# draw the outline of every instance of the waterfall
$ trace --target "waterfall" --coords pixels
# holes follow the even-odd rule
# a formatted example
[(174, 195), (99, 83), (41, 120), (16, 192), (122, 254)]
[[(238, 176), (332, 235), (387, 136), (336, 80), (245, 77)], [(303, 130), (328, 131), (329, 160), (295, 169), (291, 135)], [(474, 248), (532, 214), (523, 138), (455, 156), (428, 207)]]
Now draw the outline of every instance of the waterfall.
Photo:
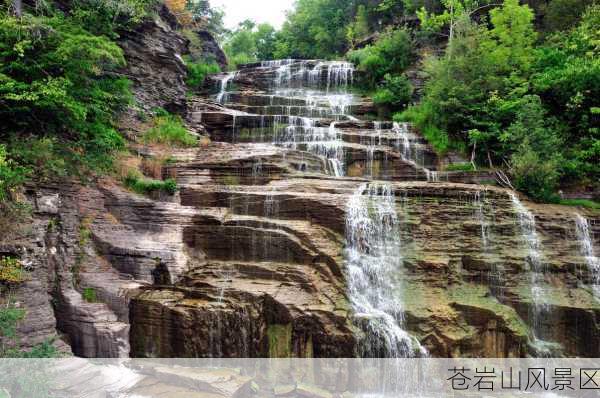
[(485, 217), (485, 211), (484, 207), (485, 193), (482, 194), (479, 190), (474, 195), (475, 216), (478, 221), (480, 225), (480, 233), (482, 244), (482, 248), (485, 253), (488, 249), (489, 239), (489, 228), (490, 226)]
[(316, 86), (320, 85), (323, 75), (326, 70), (326, 85), (327, 93), (333, 87), (346, 87), (354, 82), (354, 66), (352, 63), (337, 61), (333, 61), (331, 62), (319, 62), (312, 70), (308, 72), (308, 83), (311, 85)]
[(408, 132), (408, 127), (406, 123), (401, 124), (394, 121), (392, 130), (396, 133), (396, 147), (400, 152), (402, 160), (411, 164), (424, 173), (428, 182), (439, 182), (440, 180), (439, 172), (429, 169), (424, 166), (424, 157), (423, 150), (416, 145), (411, 144)]
[(220, 91), (216, 98), (216, 101), (221, 104), (223, 104), (227, 98), (226, 96), (229, 83), (235, 79), (238, 73), (239, 72), (230, 72), (220, 80)]
[[(491, 204), (486, 201), (485, 191), (477, 191), (474, 195), (472, 204), (474, 209), (474, 218), (478, 223), (480, 228), (481, 248), (482, 253), (485, 257), (490, 254), (490, 243), (492, 239), (491, 232), (491, 228), (494, 223), (489, 221), (489, 216), (486, 212), (486, 206), (493, 212)], [(505, 282), (504, 268), (495, 261), (491, 261), (490, 268), (488, 275), (489, 286), (491, 291), (494, 296), (500, 299), (504, 298)]]
[(548, 357), (552, 355), (553, 344), (542, 340), (539, 335), (543, 332), (541, 318), (549, 313), (550, 309), (546, 302), (546, 293), (542, 285), (544, 284), (546, 268), (542, 260), (542, 245), (536, 230), (536, 224), (534, 215), (524, 206), (515, 193), (511, 192), (510, 196), (514, 210), (517, 215), (522, 237), (528, 252), (527, 262), (530, 269), (530, 286), (532, 305), (530, 310), (531, 324), (533, 336), (533, 347), (539, 356)]
[(591, 280), (595, 297), (600, 301), (600, 259), (596, 255), (589, 223), (587, 219), (579, 214), (577, 214), (575, 219), (576, 223), (576, 230), (581, 256), (585, 258), (588, 270), (591, 276)]
[(294, 60), (292, 59), (282, 59), (280, 60), (276, 60), (262, 61), (261, 64), (262, 67), (280, 67), (284, 65), (288, 65), (294, 62)]
[(402, 145), (402, 152), (401, 152), (403, 159), (409, 160), (411, 157), (411, 148), (410, 141), (408, 135), (408, 128), (405, 122), (402, 124), (395, 122), (393, 124), (393, 130), (397, 136), (397, 143), (396, 145), (398, 149)]
[(395, 195), (391, 185), (380, 183), (362, 184), (350, 198), (347, 207), (346, 224), (347, 246), (346, 252), (347, 264), (348, 293), (355, 315), (355, 321), (364, 334), (359, 341), (359, 354), (363, 357), (405, 357), (426, 356), (427, 352), (414, 337), (404, 330), (404, 318), (401, 297), (402, 293), (398, 273), (403, 268), (402, 249), (400, 234), (400, 224), (396, 210)]

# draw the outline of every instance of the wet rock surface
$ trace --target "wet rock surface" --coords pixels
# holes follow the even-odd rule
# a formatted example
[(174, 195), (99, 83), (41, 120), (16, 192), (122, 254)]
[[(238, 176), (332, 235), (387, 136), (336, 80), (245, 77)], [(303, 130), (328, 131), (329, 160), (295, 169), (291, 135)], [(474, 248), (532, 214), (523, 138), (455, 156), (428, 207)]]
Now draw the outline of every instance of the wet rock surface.
[[(284, 60), (244, 66), (240, 72), (210, 77), (206, 96), (188, 99), (186, 121), (190, 130), (207, 132), (213, 142), (201, 148), (175, 151), (162, 175), (176, 179), (180, 190), (174, 197), (159, 201), (138, 196), (104, 180), (87, 187), (66, 183), (38, 197), (36, 219), (47, 221), (38, 228), (40, 245), (32, 262), (40, 277), (22, 290), (29, 319), (40, 327), (21, 332), (31, 340), (52, 334), (52, 299), (58, 330), (66, 335), (74, 353), (82, 356), (191, 357), (351, 357), (358, 354), (370, 326), (380, 318), (388, 319), (422, 347), (426, 355), (445, 357), (600, 356), (600, 305), (592, 253), (584, 251), (586, 237), (592, 248), (599, 246), (600, 216), (579, 209), (519, 202), (532, 216), (525, 215), (508, 190), (489, 185), (490, 173), (438, 172), (439, 158), (410, 125), (368, 120), (372, 104), (348, 91), (354, 74), (351, 65), (334, 62)], [(358, 197), (365, 201), (364, 218), (379, 214), (384, 223), (393, 218), (395, 268), (391, 270), (391, 289), (381, 296), (398, 304), (379, 312), (358, 313), (357, 299), (349, 287), (349, 225), (367, 226), (371, 223), (349, 220), (350, 202)], [(375, 257), (385, 239), (355, 230), (354, 243), (361, 259)], [(304, 396), (327, 396), (318, 389), (297, 385), (277, 387), (281, 396), (294, 391)], [(55, 231), (45, 233), (50, 215), (58, 220)], [(84, 298), (85, 289), (94, 289), (96, 300), (89, 302)], [(376, 274), (364, 279), (377, 291)], [(586, 232), (576, 222), (582, 217), (586, 220)], [(247, 388), (243, 380), (235, 388)]]

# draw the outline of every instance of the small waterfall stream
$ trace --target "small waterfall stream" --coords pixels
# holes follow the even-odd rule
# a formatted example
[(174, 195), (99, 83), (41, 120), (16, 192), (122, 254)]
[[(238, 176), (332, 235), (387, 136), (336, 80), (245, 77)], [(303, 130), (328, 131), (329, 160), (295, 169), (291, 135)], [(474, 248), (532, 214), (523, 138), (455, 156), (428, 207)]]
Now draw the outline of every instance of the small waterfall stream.
[(592, 287), (596, 299), (600, 301), (600, 258), (599, 258), (593, 244), (593, 239), (588, 220), (579, 214), (577, 214), (575, 219), (576, 225), (576, 231), (581, 254), (585, 259), (588, 270), (591, 276)]
[(222, 78), (220, 85), (220, 91), (217, 96), (216, 99), (217, 102), (223, 104), (227, 99), (228, 90), (230, 82), (232, 82), (236, 77), (238, 72), (231, 72)]
[(402, 284), (398, 277), (403, 265), (400, 223), (396, 208), (395, 195), (391, 185), (383, 183), (362, 184), (351, 197), (347, 206), (346, 227), (348, 244), (347, 251), (348, 281), (349, 297), (355, 312), (356, 322), (365, 334), (359, 342), (359, 355), (365, 357), (405, 357), (426, 356), (427, 352), (414, 337), (404, 330), (404, 319), (401, 296)]
[(544, 327), (542, 323), (543, 318), (548, 316), (550, 312), (550, 308), (548, 304), (547, 293), (543, 285), (546, 283), (545, 276), (547, 270), (542, 257), (542, 245), (538, 234), (536, 228), (535, 216), (523, 204), (519, 199), (516, 194), (511, 192), (510, 196), (514, 210), (517, 215), (522, 237), (528, 253), (527, 261), (529, 268), (531, 297), (532, 303), (530, 310), (530, 320), (533, 337), (532, 345), (538, 357), (550, 357), (555, 355), (560, 348), (554, 343), (542, 340), (542, 335), (544, 331)]

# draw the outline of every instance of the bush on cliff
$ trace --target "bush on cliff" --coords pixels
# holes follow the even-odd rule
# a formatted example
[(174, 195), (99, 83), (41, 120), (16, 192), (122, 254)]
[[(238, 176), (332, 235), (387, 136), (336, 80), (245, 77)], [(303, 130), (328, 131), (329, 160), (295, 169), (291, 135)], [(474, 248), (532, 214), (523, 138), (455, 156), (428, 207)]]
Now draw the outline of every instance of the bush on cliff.
[(453, 26), (453, 37), (444, 56), (430, 59), (425, 63), (429, 76), (422, 103), (396, 116), (397, 120), (415, 121), (436, 149), (443, 149), (444, 136), (449, 143), (458, 142), (469, 145), (479, 163), (508, 168), (517, 187), (541, 202), (555, 199), (554, 193), (560, 182), (576, 181), (582, 184), (596, 184), (600, 177), (600, 130), (597, 126), (600, 112), (596, 102), (600, 95), (600, 59), (598, 55), (600, 6), (593, 6), (582, 16), (580, 24), (568, 32), (550, 36), (540, 45), (533, 24), (534, 15), (528, 6), (519, 4), (518, 0), (505, 0), (502, 6), (490, 11), (490, 24), (473, 22), (467, 15), (458, 16)]
[(197, 62), (193, 62), (187, 59), (186, 62), (187, 70), (188, 74), (186, 82), (187, 86), (192, 89), (197, 89), (201, 88), (204, 82), (207, 75), (211, 74), (215, 74), (221, 72), (219, 65), (215, 61), (209, 62), (205, 62), (201, 61)]
[(369, 88), (374, 88), (380, 83), (385, 84), (384, 79), (386, 75), (398, 75), (404, 72), (414, 59), (413, 46), (410, 36), (406, 30), (402, 29), (388, 31), (384, 34), (372, 45), (367, 46), (361, 49), (350, 52), (347, 55), (348, 60), (354, 63), (361, 72), (364, 79), (361, 83)]
[(143, 141), (146, 143), (150, 143), (165, 144), (171, 146), (193, 147), (197, 145), (198, 141), (196, 137), (194, 136), (187, 130), (179, 116), (172, 115), (163, 110), (159, 110), (153, 120), (153, 126), (144, 134)]

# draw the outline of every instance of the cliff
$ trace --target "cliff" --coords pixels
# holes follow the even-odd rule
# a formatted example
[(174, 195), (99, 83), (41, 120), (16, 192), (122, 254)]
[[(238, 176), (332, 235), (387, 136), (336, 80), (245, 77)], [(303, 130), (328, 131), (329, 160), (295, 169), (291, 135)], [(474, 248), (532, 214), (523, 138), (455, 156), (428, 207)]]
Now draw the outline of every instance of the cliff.
[[(28, 311), (18, 330), (23, 343), (30, 346), (59, 333), (75, 355), (87, 357), (329, 357), (376, 356), (505, 357), (558, 355), (592, 357), (600, 355), (598, 276), (593, 264), (600, 230), (600, 216), (581, 209), (534, 204), (493, 183), (493, 173), (440, 172), (438, 156), (411, 126), (370, 120), (371, 101), (349, 93), (354, 71), (352, 65), (336, 62), (286, 60), (247, 65), (240, 72), (209, 77), (203, 97), (186, 98), (182, 58), (187, 44), (163, 15), (122, 38), (136, 97), (143, 110), (159, 106), (182, 113), (191, 132), (209, 134), (211, 143), (199, 148), (174, 150), (161, 173), (176, 180), (180, 191), (175, 196), (152, 199), (131, 193), (106, 177), (85, 185), (72, 181), (29, 187), (25, 195), (34, 209), (31, 227), (0, 247), (0, 253), (17, 256), (29, 269), (31, 277), (16, 293), (16, 302)], [(153, 156), (152, 148), (145, 148), (144, 156)]]

